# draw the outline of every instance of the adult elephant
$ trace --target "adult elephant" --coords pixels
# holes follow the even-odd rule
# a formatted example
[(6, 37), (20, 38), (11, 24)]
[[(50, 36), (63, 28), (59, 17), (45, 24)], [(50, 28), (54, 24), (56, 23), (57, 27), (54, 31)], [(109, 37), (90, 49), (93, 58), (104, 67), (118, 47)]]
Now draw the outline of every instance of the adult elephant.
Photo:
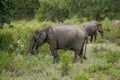
[[(55, 63), (59, 62), (59, 57), (57, 51), (58, 49), (69, 50), (73, 50), (75, 53), (73, 60), (73, 62), (76, 62), (78, 54), (79, 55), (81, 55), (82, 56), (84, 44), (86, 41), (87, 37), (86, 33), (79, 27), (77, 25), (61, 24), (60, 25), (52, 26), (50, 26), (44, 29), (37, 29), (34, 34), (32, 38), (32, 40), (30, 46), (30, 52), (31, 54), (35, 54), (38, 53), (38, 47), (41, 46), (43, 45), (41, 44), (48, 43), (50, 45), (50, 49), (53, 57), (54, 57), (54, 61)], [(87, 44), (86, 42), (85, 49), (85, 53), (86, 52), (86, 48)], [(84, 53), (84, 58), (86, 58), (85, 55)]]
[(100, 33), (102, 38), (103, 38), (103, 31), (102, 24), (99, 22), (85, 22), (83, 25), (83, 27), (86, 31), (89, 37), (90, 35), (91, 37), (91, 43), (93, 41), (93, 37), (95, 42), (96, 41), (97, 33), (97, 31)]

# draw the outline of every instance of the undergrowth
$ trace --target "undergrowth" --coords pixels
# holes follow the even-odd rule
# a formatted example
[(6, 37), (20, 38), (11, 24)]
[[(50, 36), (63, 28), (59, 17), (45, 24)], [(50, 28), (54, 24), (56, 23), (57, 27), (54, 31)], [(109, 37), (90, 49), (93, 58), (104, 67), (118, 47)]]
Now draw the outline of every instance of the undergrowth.
[[(74, 53), (64, 51), (58, 52), (60, 57), (60, 61), (59, 65), (57, 64), (53, 64), (53, 57), (51, 54), (48, 44), (44, 44), (39, 50), (40, 50), (38, 55), (31, 55), (28, 51), (31, 38), (37, 28), (44, 28), (50, 25), (54, 25), (59, 23), (45, 22), (39, 22), (34, 20), (30, 21), (15, 21), (11, 24), (15, 27), (9, 28), (5, 25), (4, 24), (4, 29), (0, 29), (0, 80), (24, 80), (28, 79), (30, 80), (39, 79), (42, 77), (43, 80), (92, 80), (105, 80), (103, 79), (110, 80), (119, 80), (120, 78), (119, 76), (120, 72), (119, 68), (120, 62), (120, 51), (116, 48), (119, 47), (120, 41), (120, 36), (119, 31), (120, 33), (119, 25), (117, 26), (113, 26), (110, 21), (107, 17), (104, 21), (102, 21), (104, 29), (104, 38), (101, 42), (100, 38), (101, 39), (99, 35), (97, 41), (102, 44), (94, 43), (90, 43), (95, 46), (93, 47), (94, 46), (91, 47), (88, 43), (88, 46), (87, 51), (88, 49), (87, 55), (89, 55), (88, 59), (83, 61), (83, 63), (79, 63), (79, 62), (74, 64), (72, 63), (73, 55)], [(74, 21), (70, 20), (67, 20), (63, 22), (65, 23), (69, 23), (74, 22), (71, 24), (76, 24), (80, 25), (81, 23), (80, 19), (76, 19), (76, 17), (72, 17)], [(112, 45), (111, 43), (112, 42), (116, 42), (114, 43), (118, 45)], [(108, 44), (110, 44), (115, 47), (109, 47)], [(82, 22), (87, 21), (85, 17)], [(108, 45), (102, 46), (101, 44), (105, 45), (103, 44), (105, 43)], [(79, 66), (73, 66), (76, 65), (79, 64)], [(112, 41), (111, 42), (107, 42), (110, 41)]]

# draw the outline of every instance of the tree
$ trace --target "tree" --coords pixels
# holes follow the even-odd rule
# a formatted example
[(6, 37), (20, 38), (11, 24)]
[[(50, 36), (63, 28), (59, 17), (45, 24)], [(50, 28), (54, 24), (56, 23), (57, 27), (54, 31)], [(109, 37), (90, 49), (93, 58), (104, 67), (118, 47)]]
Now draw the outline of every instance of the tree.
[(12, 6), (10, 1), (6, 0), (0, 0), (0, 27), (1, 29), (4, 23), (10, 24), (11, 20), (11, 16), (10, 11), (11, 6)]

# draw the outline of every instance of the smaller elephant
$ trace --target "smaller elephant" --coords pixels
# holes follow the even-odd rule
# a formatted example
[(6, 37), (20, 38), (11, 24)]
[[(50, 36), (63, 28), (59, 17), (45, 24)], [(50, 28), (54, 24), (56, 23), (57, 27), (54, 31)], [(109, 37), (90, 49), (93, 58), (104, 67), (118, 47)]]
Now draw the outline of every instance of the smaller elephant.
[(59, 57), (57, 51), (59, 49), (67, 50), (71, 50), (75, 52), (74, 59), (73, 57), (73, 62), (77, 62), (76, 61), (77, 56), (82, 56), (82, 54), (85, 59), (86, 58), (85, 56), (85, 52), (84, 55), (83, 54), (83, 48), (85, 43), (85, 51), (86, 53), (86, 48), (87, 44), (86, 40), (87, 38), (86, 33), (79, 27), (75, 25), (63, 24), (59, 24), (61, 25), (51, 26), (50, 26), (44, 29), (37, 29), (34, 34), (32, 38), (32, 40), (30, 44), (30, 52), (31, 54), (35, 54), (38, 53), (38, 47), (45, 43), (48, 43), (50, 46), (51, 53), (54, 59), (55, 64), (56, 63), (59, 62)]
[(86, 22), (82, 25), (83, 27), (86, 31), (89, 37), (90, 35), (91, 37), (91, 43), (93, 41), (93, 37), (95, 42), (96, 41), (97, 33), (97, 31), (100, 33), (102, 38), (103, 38), (103, 32), (102, 23), (98, 22)]

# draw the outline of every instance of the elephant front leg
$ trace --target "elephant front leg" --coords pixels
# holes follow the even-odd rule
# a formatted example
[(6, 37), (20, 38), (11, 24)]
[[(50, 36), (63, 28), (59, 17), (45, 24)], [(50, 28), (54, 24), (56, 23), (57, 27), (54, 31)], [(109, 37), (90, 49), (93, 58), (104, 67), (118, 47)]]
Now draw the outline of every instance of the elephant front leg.
[(97, 32), (95, 32), (94, 37), (94, 42), (96, 42)]
[(91, 35), (91, 43), (93, 40), (93, 35)]
[(51, 53), (54, 59), (54, 63), (58, 63), (59, 61), (59, 57), (57, 51), (58, 50), (51, 50)]

